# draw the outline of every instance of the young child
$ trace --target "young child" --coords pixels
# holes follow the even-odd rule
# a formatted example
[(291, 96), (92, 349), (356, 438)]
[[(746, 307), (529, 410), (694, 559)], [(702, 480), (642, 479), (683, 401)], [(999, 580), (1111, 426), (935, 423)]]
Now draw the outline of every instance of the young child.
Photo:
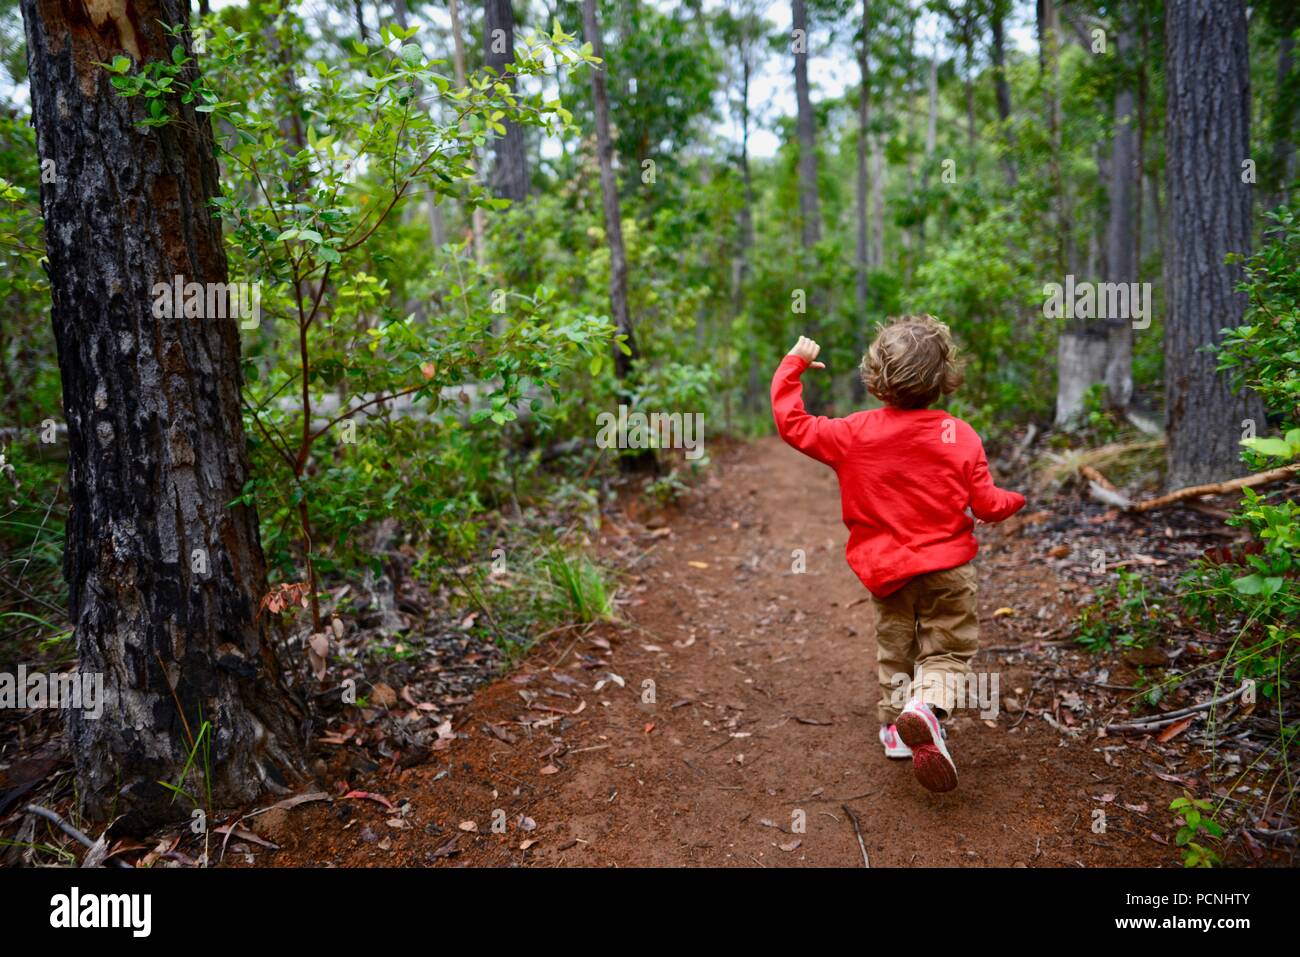
[(770, 387), (774, 418), (783, 441), (837, 471), (844, 522), (848, 529), (847, 562), (871, 593), (876, 618), (880, 736), (887, 758), (912, 758), (915, 777), (930, 791), (955, 789), (958, 777), (940, 725), (954, 706), (955, 682), (963, 680), (978, 644), (974, 523), (1003, 521), (1024, 505), (1024, 497), (994, 485), (980, 438), (967, 423), (931, 406), (961, 383), (957, 353), (947, 326), (928, 314), (895, 319), (881, 331), (860, 363), (867, 390), (886, 406), (836, 419), (810, 415), (803, 406), (800, 376), (810, 366), (821, 369), (818, 344), (803, 336), (778, 367)]

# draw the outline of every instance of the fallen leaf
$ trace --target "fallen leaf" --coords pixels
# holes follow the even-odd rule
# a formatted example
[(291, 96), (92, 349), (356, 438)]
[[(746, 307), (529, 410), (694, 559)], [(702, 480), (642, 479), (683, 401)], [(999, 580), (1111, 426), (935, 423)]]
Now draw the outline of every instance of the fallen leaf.
[(341, 799), (362, 799), (375, 801), (390, 810), (396, 810), (395, 805), (388, 799), (382, 795), (377, 793), (358, 790), (352, 790), (343, 795)]
[(1162, 743), (1166, 743), (1184, 732), (1192, 723), (1195, 716), (1191, 715), (1165, 728), (1157, 737), (1157, 742)]

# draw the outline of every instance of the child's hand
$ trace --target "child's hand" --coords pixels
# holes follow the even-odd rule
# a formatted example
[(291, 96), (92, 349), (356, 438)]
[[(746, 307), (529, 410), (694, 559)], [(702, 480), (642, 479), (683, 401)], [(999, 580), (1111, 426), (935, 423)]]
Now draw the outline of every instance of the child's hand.
[(824, 363), (815, 361), (820, 351), (820, 346), (810, 338), (800, 336), (799, 340), (788, 354), (804, 358), (812, 368), (822, 369), (826, 368)]

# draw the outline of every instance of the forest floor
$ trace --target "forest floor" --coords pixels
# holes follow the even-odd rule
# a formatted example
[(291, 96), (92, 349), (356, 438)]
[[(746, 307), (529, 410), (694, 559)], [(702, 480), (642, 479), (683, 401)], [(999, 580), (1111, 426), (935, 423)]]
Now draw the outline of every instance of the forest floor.
[[(888, 761), (877, 742), (875, 652), (870, 602), (846, 562), (834, 473), (770, 438), (725, 450), (682, 510), (668, 524), (607, 521), (600, 546), (627, 556), (620, 620), (540, 645), (510, 673), (478, 689), (454, 722), (455, 736), (426, 763), (403, 769), (394, 761), (363, 778), (347, 774), (350, 799), (320, 799), (247, 817), (223, 859), (234, 866), (514, 866), (863, 866), (863, 853), (846, 808), (856, 815), (870, 866), (1179, 866), (1169, 802), (1199, 782), (1205, 754), (1142, 737), (1106, 737), (1098, 726), (1128, 716), (1142, 663), (1089, 654), (1069, 639), (1077, 604), (1091, 595), (1076, 579), (1085, 558), (1063, 558), (1059, 534), (1079, 535), (1114, 516), (1061, 516), (1034, 502), (1007, 523), (979, 528), (981, 648), (974, 669), (999, 675), (1002, 708), (994, 718), (959, 710), (947, 726), (961, 785), (948, 795), (925, 792), (913, 778), (910, 762)], [(806, 552), (806, 571), (792, 572), (794, 549)], [(244, 838), (247, 833), (278, 846), (274, 851)]]

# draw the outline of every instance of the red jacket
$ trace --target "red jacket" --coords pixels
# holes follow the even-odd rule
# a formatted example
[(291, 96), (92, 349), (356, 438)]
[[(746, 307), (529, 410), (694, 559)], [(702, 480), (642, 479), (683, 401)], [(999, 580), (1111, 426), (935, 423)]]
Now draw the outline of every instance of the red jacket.
[(809, 362), (788, 354), (776, 371), (771, 386), (773, 413), (779, 434), (787, 444), (835, 469), (841, 489), (842, 518), (850, 533), (845, 553), (849, 564), (867, 588), (878, 597), (888, 596), (919, 574), (956, 567), (973, 559), (978, 549), (967, 507), (981, 521), (994, 522), (1006, 519), (1025, 504), (1024, 496), (998, 488), (992, 481), (981, 440), (971, 426), (939, 409), (903, 410), (888, 406), (837, 418), (810, 415), (803, 406), (800, 377)]

